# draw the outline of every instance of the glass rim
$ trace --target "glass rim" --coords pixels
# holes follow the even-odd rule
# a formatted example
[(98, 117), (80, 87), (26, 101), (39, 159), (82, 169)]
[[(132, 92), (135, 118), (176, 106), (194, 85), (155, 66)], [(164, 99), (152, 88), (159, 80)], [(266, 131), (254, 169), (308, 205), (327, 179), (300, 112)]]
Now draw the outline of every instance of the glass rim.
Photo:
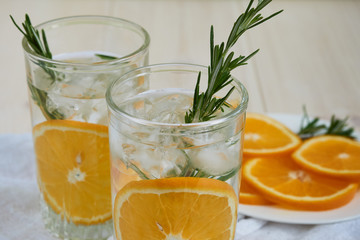
[[(241, 101), (235, 109), (229, 113), (219, 118), (210, 120), (208, 121), (192, 123), (165, 123), (157, 122), (136, 117), (129, 114), (121, 110), (118, 106), (113, 100), (111, 91), (115, 87), (117, 83), (122, 82), (131, 76), (134, 72), (145, 69), (176, 66), (184, 66), (197, 68), (206, 70), (207, 72), (207, 67), (203, 65), (188, 63), (160, 63), (158, 64), (153, 64), (133, 69), (123, 75), (111, 83), (106, 92), (105, 96), (108, 107), (112, 114), (116, 116), (120, 116), (126, 119), (141, 125), (156, 127), (179, 128), (194, 128), (196, 127), (201, 128), (213, 126), (220, 125), (229, 121), (233, 119), (246, 111), (249, 99), (247, 90), (243, 84), (238, 80), (232, 76), (233, 82), (232, 83), (235, 87), (242, 95)], [(170, 69), (167, 71), (173, 71), (177, 69)], [(111, 120), (109, 120), (109, 125), (111, 124)]]
[(22, 43), (23, 49), (28, 56), (33, 60), (45, 62), (57, 65), (75, 66), (82, 67), (98, 67), (100, 68), (104, 66), (113, 65), (118, 63), (122, 63), (126, 62), (130, 59), (136, 57), (140, 55), (141, 56), (143, 52), (148, 51), (150, 43), (150, 36), (148, 32), (140, 25), (134, 22), (124, 19), (110, 16), (98, 15), (78, 15), (74, 16), (70, 16), (52, 19), (39, 24), (34, 27), (35, 29), (40, 30), (43, 26), (52, 24), (63, 21), (74, 21), (80, 19), (86, 20), (87, 19), (101, 19), (110, 21), (119, 22), (127, 25), (133, 27), (133, 29), (127, 29), (134, 32), (134, 28), (139, 33), (143, 34), (144, 41), (142, 45), (134, 51), (126, 55), (119, 58), (113, 60), (109, 60), (99, 63), (95, 65), (92, 63), (78, 63), (66, 62), (59, 60), (50, 59), (42, 56), (36, 53), (30, 46), (25, 36), (22, 39)]

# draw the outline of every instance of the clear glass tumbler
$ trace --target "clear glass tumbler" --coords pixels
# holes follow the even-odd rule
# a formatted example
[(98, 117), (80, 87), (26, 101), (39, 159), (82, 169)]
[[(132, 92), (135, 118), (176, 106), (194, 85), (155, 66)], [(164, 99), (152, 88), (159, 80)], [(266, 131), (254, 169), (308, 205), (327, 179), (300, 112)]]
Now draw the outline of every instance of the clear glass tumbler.
[(105, 98), (106, 89), (113, 81), (129, 70), (148, 64), (148, 50), (150, 39), (148, 33), (141, 26), (123, 19), (101, 16), (76, 16), (52, 20), (36, 26), (39, 31), (44, 30), (52, 53), (52, 59), (42, 57), (34, 52), (26, 38), (22, 42), (25, 56), (26, 72), (33, 129), (33, 135), (37, 166), (37, 176), (41, 197), (41, 209), (45, 225), (54, 235), (66, 239), (105, 239), (112, 234), (112, 228), (109, 151), (107, 121), (107, 110)]
[(233, 239), (236, 225), (239, 184), (238, 174), (241, 167), (242, 157), (242, 143), (248, 97), (247, 91), (238, 80), (233, 79), (232, 83), (217, 93), (219, 97), (223, 97), (231, 87), (235, 87), (222, 109), (215, 113), (215, 117), (209, 121), (192, 123), (185, 123), (184, 119), (187, 111), (192, 108), (194, 91), (197, 80), (198, 73), (201, 72), (200, 92), (205, 91), (207, 83), (207, 68), (199, 65), (183, 64), (160, 64), (139, 68), (131, 71), (112, 83), (107, 91), (106, 96), (109, 112), (109, 134), (111, 158), (111, 177), (114, 229), (114, 238), (123, 240), (132, 239)]

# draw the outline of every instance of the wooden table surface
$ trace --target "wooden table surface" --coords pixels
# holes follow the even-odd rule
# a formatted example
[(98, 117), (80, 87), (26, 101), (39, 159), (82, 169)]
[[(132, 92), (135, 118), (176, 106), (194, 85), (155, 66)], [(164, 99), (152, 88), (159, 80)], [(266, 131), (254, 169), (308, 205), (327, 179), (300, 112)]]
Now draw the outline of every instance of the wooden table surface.
[[(360, 128), (360, 1), (350, 0), (301, 0), (274, 0), (264, 11), (265, 15), (281, 9), (285, 9), (281, 15), (245, 34), (235, 47), (235, 51), (245, 55), (260, 47), (260, 51), (247, 65), (235, 71), (234, 75), (244, 83), (250, 94), (249, 112), (302, 114), (302, 106), (306, 104), (310, 116), (318, 116), (328, 119), (333, 113), (342, 118), (346, 116), (350, 116), (350, 123)], [(21, 35), (10, 21), (9, 13), (19, 22), (23, 22), (25, 12), (30, 15), (34, 24), (55, 18), (76, 15), (106, 15), (128, 19), (142, 25), (151, 34), (150, 63), (177, 62), (185, 62), (209, 65), (209, 34), (210, 24), (214, 25), (216, 43), (225, 41), (233, 23), (246, 6), (248, 1), (214, 0), (64, 0), (2, 0), (0, 10), (1, 50), (0, 67), (2, 75), (0, 89), (0, 133), (22, 133), (31, 131), (30, 116), (25, 77), (24, 59), (21, 44)]]

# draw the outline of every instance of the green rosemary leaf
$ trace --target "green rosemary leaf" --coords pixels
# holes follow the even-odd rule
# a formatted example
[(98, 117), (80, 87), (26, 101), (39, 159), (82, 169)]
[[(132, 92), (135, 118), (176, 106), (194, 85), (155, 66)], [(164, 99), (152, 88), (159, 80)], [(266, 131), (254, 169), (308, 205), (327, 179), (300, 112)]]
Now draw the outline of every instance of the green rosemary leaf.
[(28, 83), (29, 89), (32, 97), (33, 99), (39, 107), (43, 114), (47, 120), (64, 119), (64, 115), (58, 111), (57, 110), (51, 111), (48, 110), (47, 103), (48, 96), (46, 92), (42, 90), (35, 88), (29, 81)]
[(100, 54), (96, 54), (94, 55), (104, 60), (112, 60), (119, 59), (117, 57), (108, 55)]
[(44, 30), (42, 28), (42, 35), (45, 48), (46, 57), (52, 59), (52, 53), (50, 51), (47, 40), (46, 35)]
[(328, 134), (329, 135), (334, 135), (343, 136), (352, 139), (356, 138), (354, 134), (354, 128), (348, 126), (347, 124), (348, 116), (343, 119), (339, 119), (334, 115), (332, 115), (329, 126), (325, 124), (318, 122), (321, 120), (317, 117), (313, 118), (311, 121), (304, 105), (303, 110), (303, 116), (301, 120), (300, 129), (297, 133), (301, 139), (305, 140), (312, 137)]
[[(21, 29), (15, 21), (13, 17), (10, 15), (11, 20), (18, 30), (24, 35), (33, 51), (43, 57), (50, 59), (52, 59), (52, 54), (50, 50), (46, 36), (45, 31), (42, 29), (41, 33), (42, 37), (40, 37), (39, 31), (34, 28), (31, 22), (30, 18), (27, 13), (25, 16), (25, 20), (22, 24), (24, 30)], [(57, 111), (58, 110), (50, 111), (47, 106), (48, 97), (46, 92), (41, 90), (34, 87), (29, 83), (29, 87), (32, 99), (34, 99), (35, 103), (38, 105), (46, 119), (64, 119), (64, 115)], [(39, 66), (47, 73), (48, 73), (53, 81), (58, 80), (56, 74), (54, 70), (52, 70), (54, 66), (51, 64), (43, 62), (38, 62)]]
[(239, 172), (240, 166), (238, 167), (233, 169), (224, 175), (216, 179), (223, 181), (226, 181), (235, 175)]
[(181, 148), (181, 151), (184, 155), (186, 159), (186, 161), (185, 165), (182, 170), (182, 171), (179, 176), (183, 177), (187, 176), (187, 174), (191, 166), (191, 160), (187, 153), (183, 150)]
[(224, 105), (224, 104), (235, 88), (236, 87), (232, 87), (228, 93), (227, 93), (225, 97), (222, 98), (217, 101), (215, 106), (211, 112), (210, 112), (209, 116), (210, 116), (216, 112), (220, 107)]
[[(251, 28), (262, 23), (279, 14), (283, 11), (282, 10), (275, 13), (264, 19), (259, 12), (263, 8), (272, 1), (268, 0), (259, 1), (256, 7), (252, 8), (253, 0), (250, 1), (244, 13), (240, 15), (235, 22), (226, 42), (223, 42), (218, 45), (214, 45), (214, 29), (211, 25), (210, 32), (210, 64), (208, 67), (208, 73), (207, 88), (204, 95), (197, 90), (194, 91), (193, 103), (193, 107), (186, 112), (185, 117), (185, 123), (208, 121), (214, 117), (214, 115), (218, 109), (222, 109), (222, 104), (226, 103), (226, 98), (230, 95), (229, 92), (234, 89), (229, 90), (224, 99), (218, 102), (220, 104), (215, 104), (213, 100), (214, 94), (221, 90), (232, 82), (231, 73), (232, 70), (242, 65), (246, 65), (248, 60), (256, 54), (260, 50), (258, 49), (247, 56), (241, 56), (241, 55), (234, 59), (234, 52), (228, 53), (231, 48), (237, 41), (241, 35)], [(199, 85), (199, 78), (198, 80), (195, 89), (197, 89)]]
[(324, 124), (319, 123), (319, 118), (315, 118), (312, 120), (310, 120), (305, 106), (303, 106), (303, 114), (300, 125), (300, 129), (298, 133), (297, 133), (301, 139), (305, 140), (306, 139), (313, 137), (318, 134), (325, 129), (326, 129), (326, 125)]
[(146, 180), (151, 179), (143, 172), (134, 164), (130, 162), (129, 161), (129, 165), (128, 167), (134, 170), (142, 179)]
[(337, 135), (347, 137), (353, 139), (357, 138), (353, 135), (354, 133), (354, 128), (350, 127), (347, 126), (347, 123), (348, 117), (346, 117), (343, 119), (337, 119), (335, 115), (334, 114), (331, 118), (330, 124), (325, 134), (333, 135)]
[(281, 11), (277, 12), (271, 15), (266, 18), (265, 18), (262, 20), (254, 24), (253, 24), (248, 28), (250, 29), (268, 20), (272, 18), (281, 13)]

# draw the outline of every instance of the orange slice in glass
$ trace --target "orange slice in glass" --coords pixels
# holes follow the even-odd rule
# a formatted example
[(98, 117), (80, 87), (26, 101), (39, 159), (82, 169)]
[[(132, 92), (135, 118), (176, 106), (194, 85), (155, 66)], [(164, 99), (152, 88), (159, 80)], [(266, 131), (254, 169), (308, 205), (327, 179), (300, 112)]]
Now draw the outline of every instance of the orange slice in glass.
[(180, 240), (184, 239), (211, 240), (232, 240), (234, 237), (237, 218), (237, 211), (238, 199), (232, 187), (226, 183), (218, 180), (213, 179), (199, 178), (178, 177), (162, 179), (133, 181), (129, 183), (117, 193), (115, 200), (113, 216), (116, 236), (117, 240), (126, 240), (149, 239), (164, 240), (173, 239)]
[(80, 122), (64, 120), (51, 120), (36, 125), (33, 129), (34, 142), (37, 164), (39, 187), (43, 193), (44, 199), (52, 208), (55, 212), (77, 224), (94, 224), (104, 222), (111, 219), (110, 166), (108, 136), (108, 128), (105, 126)]

